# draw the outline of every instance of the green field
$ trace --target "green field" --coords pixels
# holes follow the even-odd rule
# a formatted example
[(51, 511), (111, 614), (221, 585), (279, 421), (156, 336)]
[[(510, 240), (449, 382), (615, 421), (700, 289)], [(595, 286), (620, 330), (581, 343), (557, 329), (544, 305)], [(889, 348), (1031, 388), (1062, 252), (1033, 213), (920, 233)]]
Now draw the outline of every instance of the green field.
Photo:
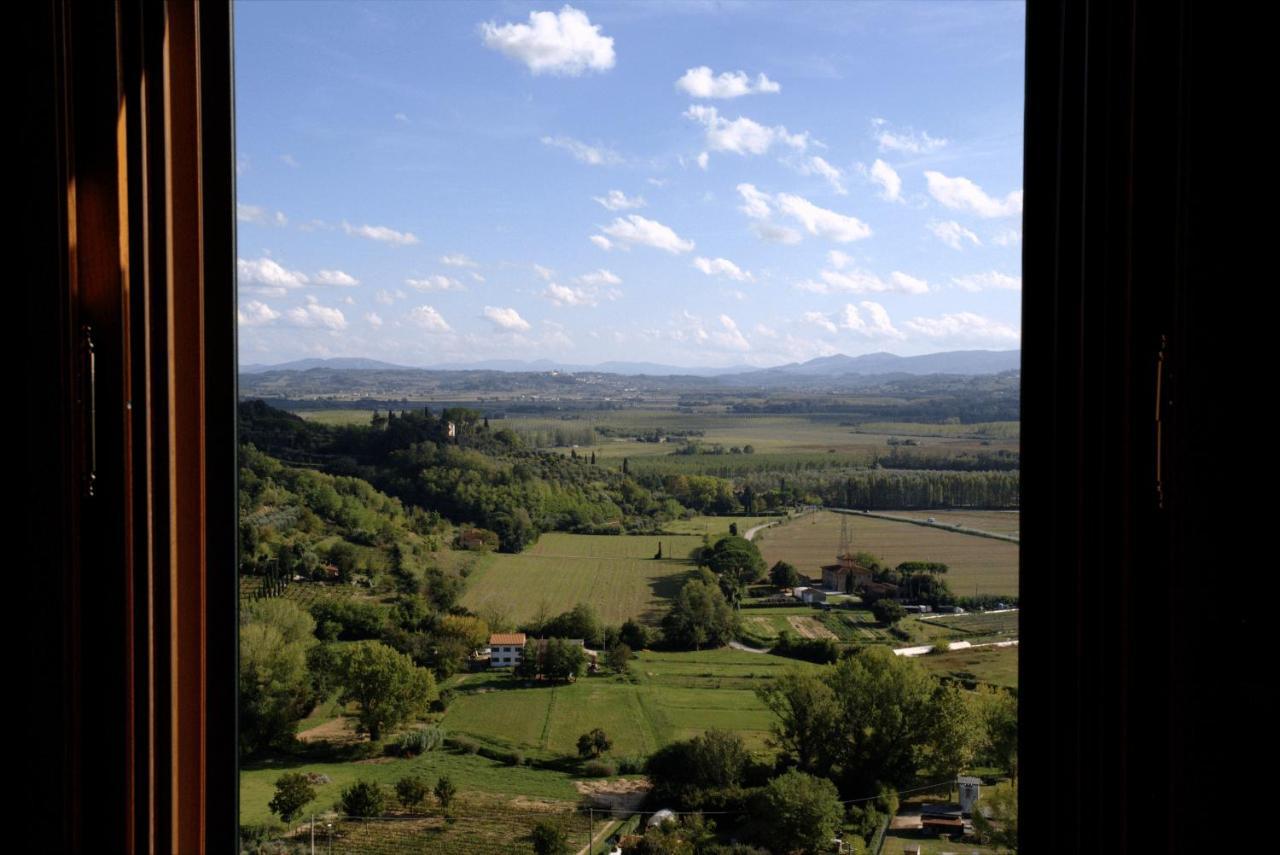
[[(341, 824), (336, 833), (332, 851), (344, 855), (419, 855), (427, 850), (457, 855), (502, 855), (535, 852), (528, 836), (539, 822), (550, 821), (560, 826), (565, 832), (571, 852), (586, 848), (588, 837), (588, 817), (565, 806), (508, 802), (479, 801), (456, 804), (447, 818), (437, 810), (429, 811), (430, 815), (385, 817), (370, 821), (350, 821)], [(327, 840), (317, 828), (316, 852), (328, 855)], [(598, 848), (603, 824), (598, 820), (593, 824)]]
[(783, 559), (794, 564), (801, 573), (816, 579), (821, 577), (820, 566), (832, 563), (839, 549), (842, 516), (848, 518), (853, 550), (871, 552), (890, 565), (906, 561), (936, 561), (948, 563), (950, 570), (945, 579), (958, 597), (976, 594), (1016, 595), (1018, 591), (1018, 545), (1010, 542), (864, 516), (820, 512), (794, 519), (784, 525), (761, 532), (756, 541), (767, 564)]
[(575, 754), (577, 736), (599, 726), (614, 740), (613, 756), (647, 754), (672, 741), (692, 737), (714, 727), (739, 732), (753, 749), (764, 749), (772, 718), (756, 696), (753, 689), (789, 668), (817, 667), (778, 657), (723, 649), (703, 652), (667, 653), (648, 651), (638, 654), (631, 667), (634, 682), (612, 676), (587, 677), (569, 685), (526, 687), (506, 674), (464, 675), (449, 684), (460, 694), (453, 700), (441, 725), (450, 733), (467, 735), (497, 748), (522, 751), (528, 756), (545, 758)]
[(1020, 511), (985, 510), (981, 511), (937, 510), (935, 511), (897, 511), (891, 512), (893, 516), (898, 516), (925, 521), (932, 517), (937, 525), (953, 526), (958, 525), (962, 527), (991, 533), (1018, 536), (1020, 525)]
[(738, 516), (696, 516), (686, 520), (675, 520), (666, 524), (664, 528), (673, 532), (700, 536), (707, 535), (714, 540), (729, 533), (730, 524), (737, 524), (739, 534), (744, 536), (749, 529), (767, 523), (784, 521), (786, 516), (762, 516), (758, 517)]
[[(919, 448), (970, 450), (1018, 449), (1018, 422), (963, 425), (897, 423), (855, 424), (840, 414), (791, 415), (723, 413), (690, 413), (658, 408), (617, 411), (583, 411), (568, 419), (551, 416), (521, 416), (490, 420), (494, 429), (505, 427), (521, 433), (601, 427), (617, 432), (660, 430), (703, 432), (691, 439), (706, 445), (719, 444), (727, 447), (751, 445), (757, 454), (886, 450), (889, 436), (915, 437)], [(598, 458), (645, 457), (668, 455), (685, 440), (674, 436), (666, 442), (643, 442), (628, 438), (597, 434), (593, 445), (581, 444), (578, 452), (596, 451)], [(301, 417), (327, 424), (369, 424), (372, 410), (298, 410)]]
[[(468, 578), (461, 605), (480, 613), (496, 608), (517, 625), (542, 613), (552, 616), (568, 610), (579, 603), (590, 603), (605, 623), (616, 625), (631, 617), (654, 623), (661, 617), (663, 601), (673, 596), (693, 565), (686, 559), (692, 549), (702, 544), (701, 536), (633, 536), (581, 535), (554, 533), (543, 534), (535, 545), (516, 555), (494, 554), (479, 562)], [(667, 559), (654, 560), (660, 541)]]
[(398, 779), (409, 774), (419, 774), (433, 781), (443, 775), (450, 776), (464, 796), (474, 792), (499, 796), (558, 801), (576, 801), (578, 794), (568, 773), (522, 766), (511, 766), (478, 756), (445, 751), (432, 751), (413, 759), (383, 758), (352, 762), (305, 762), (292, 759), (273, 763), (242, 766), (240, 777), (240, 815), (242, 824), (261, 824), (275, 821), (267, 806), (274, 792), (274, 782), (284, 772), (313, 772), (329, 776), (332, 782), (315, 786), (317, 798), (312, 804), (317, 813), (330, 810), (343, 788), (360, 779), (373, 780), (391, 788)]
[(996, 855), (1002, 850), (974, 843), (947, 841), (934, 834), (926, 834), (918, 830), (899, 829), (886, 833), (881, 851), (884, 855), (900, 855), (906, 846), (919, 846), (921, 855)]
[(916, 659), (939, 676), (947, 676), (966, 682), (981, 681), (992, 685), (1016, 689), (1018, 685), (1018, 646), (984, 647), (923, 656)]

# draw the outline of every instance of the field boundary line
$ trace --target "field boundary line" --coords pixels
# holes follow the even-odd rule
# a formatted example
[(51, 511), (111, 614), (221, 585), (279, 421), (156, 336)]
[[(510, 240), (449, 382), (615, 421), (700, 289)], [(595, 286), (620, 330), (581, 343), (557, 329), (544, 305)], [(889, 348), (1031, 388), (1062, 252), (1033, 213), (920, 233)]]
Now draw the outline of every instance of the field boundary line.
[(557, 688), (553, 686), (550, 690), (550, 695), (546, 709), (542, 731), (540, 736), (539, 745), (539, 749), (546, 752), (549, 741), (549, 736), (553, 714), (556, 702)]
[(843, 508), (826, 508), (831, 512), (862, 517), (867, 517), (905, 523), (938, 530), (1020, 544), (1018, 537), (968, 528), (960, 528), (935, 522), (931, 523), (926, 520), (920, 520), (872, 511), (865, 511)]

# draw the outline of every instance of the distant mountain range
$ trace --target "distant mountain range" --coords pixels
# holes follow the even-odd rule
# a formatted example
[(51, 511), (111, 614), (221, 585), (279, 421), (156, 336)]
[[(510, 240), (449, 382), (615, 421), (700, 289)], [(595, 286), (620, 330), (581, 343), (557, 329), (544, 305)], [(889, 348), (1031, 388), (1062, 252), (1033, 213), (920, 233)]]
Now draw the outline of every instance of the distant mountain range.
[(748, 385), (761, 384), (772, 385), (790, 378), (832, 378), (850, 375), (873, 376), (898, 374), (905, 375), (951, 374), (968, 376), (1000, 373), (1020, 369), (1020, 350), (1002, 351), (973, 350), (947, 352), (907, 357), (882, 352), (853, 357), (839, 354), (762, 369), (745, 365), (716, 368), (674, 366), (655, 363), (614, 361), (591, 365), (566, 364), (544, 359), (535, 361), (495, 360), (463, 364), (434, 365), (417, 368), (361, 358), (304, 359), (275, 365), (249, 364), (239, 367), (242, 374), (320, 369), (341, 370), (365, 370), (494, 371), (510, 373), (532, 373), (551, 372), (612, 374), (626, 376), (680, 376), (715, 377), (724, 382)]

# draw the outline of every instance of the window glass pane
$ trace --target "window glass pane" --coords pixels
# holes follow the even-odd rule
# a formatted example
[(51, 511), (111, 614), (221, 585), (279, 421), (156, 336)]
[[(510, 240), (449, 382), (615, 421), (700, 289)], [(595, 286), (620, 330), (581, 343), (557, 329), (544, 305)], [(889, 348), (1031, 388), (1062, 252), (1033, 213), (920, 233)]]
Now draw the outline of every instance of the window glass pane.
[(1009, 782), (1016, 771), (1023, 54), (1022, 3), (595, 3), (553, 6), (462, 3), (290, 3), (236, 4), (241, 482), (241, 818), (247, 840), (318, 840), (335, 851), (574, 851), (654, 836), (742, 841), (768, 851), (876, 846), (994, 852), (1017, 818)]

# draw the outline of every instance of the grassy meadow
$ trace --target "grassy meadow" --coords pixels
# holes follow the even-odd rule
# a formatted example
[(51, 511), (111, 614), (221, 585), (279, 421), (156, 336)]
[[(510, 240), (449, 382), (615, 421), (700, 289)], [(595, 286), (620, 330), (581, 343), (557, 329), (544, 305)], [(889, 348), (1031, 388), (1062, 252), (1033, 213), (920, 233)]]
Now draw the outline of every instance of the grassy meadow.
[(1016, 689), (1018, 685), (1018, 647), (1014, 645), (1005, 647), (983, 647), (922, 656), (917, 658), (925, 667), (939, 676), (951, 677), (967, 683), (976, 681), (1006, 688)]
[(772, 718), (753, 691), (788, 668), (817, 668), (802, 662), (761, 654), (724, 649), (696, 652), (641, 652), (631, 664), (631, 677), (592, 676), (567, 685), (529, 687), (504, 673), (463, 674), (448, 683), (457, 693), (441, 724), (452, 735), (463, 734), (499, 749), (520, 751), (530, 757), (549, 758), (576, 754), (576, 738), (594, 727), (602, 727), (614, 742), (613, 756), (643, 755), (673, 741), (689, 738), (715, 727), (740, 733), (752, 749), (764, 749)]
[[(519, 554), (493, 554), (478, 562), (468, 577), (461, 605), (480, 613), (495, 608), (514, 624), (524, 622), (542, 613), (551, 616), (568, 610), (579, 603), (590, 603), (606, 624), (619, 624), (631, 617), (655, 624), (661, 617), (665, 600), (674, 596), (693, 565), (688, 559), (689, 552), (702, 543), (701, 535), (647, 536), (578, 535), (552, 532), (541, 535), (537, 543)], [(666, 558), (654, 560), (660, 541)]]
[(1016, 595), (1018, 591), (1018, 545), (1010, 542), (871, 517), (821, 512), (802, 516), (757, 534), (756, 541), (768, 565), (780, 560), (790, 561), (803, 574), (815, 578), (821, 578), (820, 567), (833, 562), (840, 546), (841, 520), (847, 517), (854, 551), (868, 551), (893, 565), (906, 561), (939, 561), (950, 565), (946, 581), (957, 596), (977, 594)]
[(982, 510), (948, 510), (914, 511), (890, 511), (891, 515), (923, 521), (933, 518), (936, 525), (953, 526), (1016, 537), (1019, 535), (1020, 521), (1020, 511)]

